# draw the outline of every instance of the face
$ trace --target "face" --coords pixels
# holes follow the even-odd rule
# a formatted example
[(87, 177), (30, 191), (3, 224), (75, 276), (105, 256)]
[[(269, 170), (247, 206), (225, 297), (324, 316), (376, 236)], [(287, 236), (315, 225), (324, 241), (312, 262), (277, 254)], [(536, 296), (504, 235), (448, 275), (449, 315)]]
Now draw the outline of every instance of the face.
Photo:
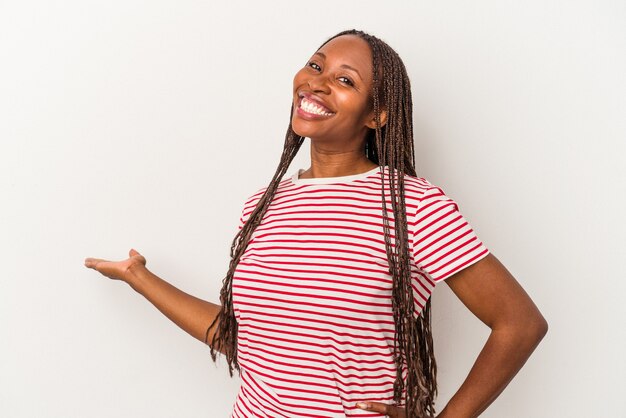
[(293, 86), (294, 111), (292, 115), (292, 128), (298, 135), (313, 139), (345, 144), (356, 143), (363, 141), (368, 130), (374, 127), (373, 120), (374, 116), (371, 102), (372, 76), (372, 57), (370, 48), (366, 41), (354, 35), (343, 35), (328, 42), (317, 51), (294, 77)]

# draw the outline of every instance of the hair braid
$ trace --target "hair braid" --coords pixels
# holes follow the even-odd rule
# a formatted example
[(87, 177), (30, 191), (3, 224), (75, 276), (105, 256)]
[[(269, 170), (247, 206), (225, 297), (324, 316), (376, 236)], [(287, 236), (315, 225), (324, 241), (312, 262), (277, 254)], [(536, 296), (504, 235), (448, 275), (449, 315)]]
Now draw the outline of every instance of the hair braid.
[[(217, 329), (213, 336), (210, 346), (210, 352), (212, 359), (216, 361), (216, 350), (221, 349), (227, 360), (230, 376), (233, 376), (233, 369), (240, 370), (237, 355), (237, 325), (232, 302), (232, 282), (235, 269), (247, 246), (253, 232), (260, 223), (266, 211), (272, 200), (279, 183), (303, 143), (304, 138), (296, 134), (293, 130), (290, 122), (286, 133), (283, 151), (277, 170), (261, 198), (245, 223), (235, 236), (231, 245), (229, 269), (222, 283), (220, 294), (221, 310), (207, 329), (204, 343), (208, 343), (208, 336), (211, 329), (217, 325)], [(292, 103), (290, 115), (293, 111)]]
[[(436, 364), (433, 347), (429, 297), (418, 319), (414, 317), (413, 293), (411, 283), (410, 255), (405, 201), (404, 174), (416, 176), (413, 137), (412, 102), (410, 83), (404, 64), (398, 54), (382, 40), (360, 31), (350, 30), (339, 33), (333, 37), (349, 34), (356, 35), (367, 41), (372, 51), (373, 69), (373, 96), (374, 112), (377, 124), (373, 138), (368, 138), (367, 144), (368, 158), (382, 167), (389, 166), (388, 186), (395, 222), (395, 247), (391, 243), (385, 194), (385, 172), (381, 169), (383, 222), (386, 250), (393, 281), (392, 297), (396, 338), (394, 349), (397, 377), (394, 386), (394, 400), (399, 403), (405, 390), (407, 417), (430, 417), (435, 415), (434, 400), (437, 394), (436, 373)], [(387, 123), (381, 128), (380, 113), (383, 108), (387, 111)]]
[[(435, 417), (434, 400), (437, 394), (436, 369), (431, 328), (430, 297), (416, 320), (411, 282), (410, 253), (405, 200), (404, 175), (416, 176), (413, 138), (412, 99), (409, 78), (401, 58), (391, 47), (381, 40), (364, 32), (352, 29), (338, 33), (324, 42), (321, 47), (334, 38), (344, 35), (355, 35), (366, 41), (371, 48), (373, 75), (372, 100), (377, 127), (368, 134), (365, 141), (365, 153), (368, 159), (382, 167), (388, 166), (389, 177), (385, 184), (386, 171), (381, 169), (382, 217), (389, 272), (393, 276), (392, 304), (396, 334), (394, 345), (394, 358), (397, 373), (394, 385), (394, 401), (400, 406), (405, 393), (405, 406), (408, 418)], [(232, 305), (232, 280), (235, 269), (254, 231), (261, 221), (283, 176), (305, 139), (294, 132), (290, 122), (288, 127), (282, 156), (275, 174), (259, 202), (242, 228), (236, 235), (231, 246), (231, 262), (220, 293), (221, 309), (219, 314), (207, 330), (207, 339), (210, 329), (220, 322), (211, 342), (211, 357), (216, 360), (215, 350), (220, 346), (226, 356), (231, 377), (234, 369), (240, 370), (237, 358), (237, 326)], [(389, 190), (393, 216), (388, 218), (386, 186)], [(385, 109), (387, 113), (387, 123), (381, 127), (381, 113)], [(394, 243), (391, 239), (390, 228), (394, 229)], [(388, 219), (394, 220), (394, 226), (390, 227)]]

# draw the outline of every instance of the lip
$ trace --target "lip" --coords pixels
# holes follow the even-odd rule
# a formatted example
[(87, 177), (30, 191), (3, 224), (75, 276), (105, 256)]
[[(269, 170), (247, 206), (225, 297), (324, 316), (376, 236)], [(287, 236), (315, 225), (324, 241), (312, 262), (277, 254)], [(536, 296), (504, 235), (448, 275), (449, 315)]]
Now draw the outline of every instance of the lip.
[(302, 91), (298, 93), (299, 100), (298, 102), (298, 106), (299, 106), (302, 99), (303, 98), (307, 98), (306, 99), (315, 103), (326, 109), (331, 113), (335, 113), (335, 111), (322, 99), (318, 96), (314, 94), (304, 91)]
[[(334, 116), (335, 111), (330, 108), (320, 97), (308, 92), (304, 91), (300, 91), (298, 94), (298, 98), (296, 110), (297, 114), (301, 117), (305, 119), (315, 120), (318, 119), (325, 119)], [(330, 115), (319, 115), (307, 112), (303, 110), (300, 106), (303, 98), (305, 98), (309, 101), (313, 102), (322, 107), (332, 114)]]

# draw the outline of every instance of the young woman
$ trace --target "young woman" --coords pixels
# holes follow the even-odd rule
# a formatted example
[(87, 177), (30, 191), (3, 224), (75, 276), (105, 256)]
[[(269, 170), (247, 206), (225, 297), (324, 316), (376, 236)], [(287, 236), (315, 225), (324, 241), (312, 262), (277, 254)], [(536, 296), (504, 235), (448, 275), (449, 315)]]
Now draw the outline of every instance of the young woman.
[[(226, 356), (231, 376), (235, 367), (243, 382), (233, 409), (233, 417), (341, 417), (346, 416), (435, 417), (436, 369), (430, 325), (430, 296), (436, 284), (444, 280), (465, 306), (491, 329), (491, 333), (465, 381), (437, 417), (475, 417), (487, 408), (518, 372), (547, 331), (547, 322), (524, 290), (480, 240), (458, 210), (457, 205), (441, 189), (415, 174), (410, 84), (402, 60), (386, 43), (359, 30), (341, 32), (324, 43), (294, 77), (291, 117), (281, 161), (270, 184), (247, 198), (232, 247), (230, 268), (224, 280), (219, 306), (182, 292), (146, 269), (146, 259), (133, 249), (126, 260), (117, 262), (88, 258), (84, 264), (111, 278), (125, 281), (189, 334), (210, 345), (213, 361), (218, 351)], [(306, 137), (311, 139), (311, 167), (282, 178)]]

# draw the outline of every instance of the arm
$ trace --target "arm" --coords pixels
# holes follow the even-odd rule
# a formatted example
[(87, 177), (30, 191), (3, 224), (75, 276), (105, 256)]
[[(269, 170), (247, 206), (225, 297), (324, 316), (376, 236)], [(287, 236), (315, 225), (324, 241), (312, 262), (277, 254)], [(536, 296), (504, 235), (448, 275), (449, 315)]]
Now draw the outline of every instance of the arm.
[[(143, 296), (168, 318), (190, 335), (204, 343), (207, 328), (213, 322), (220, 310), (220, 305), (214, 304), (192, 296), (178, 289), (149, 271), (145, 266), (146, 262), (145, 258), (134, 250), (131, 250), (127, 260), (115, 262), (99, 259), (89, 258), (85, 259), (85, 266), (93, 269), (110, 278), (126, 282), (136, 291)], [(211, 341), (218, 326), (214, 326), (208, 336), (207, 341)], [(216, 350), (220, 351), (217, 346)]]
[[(464, 382), (445, 407), (436, 418), (473, 418), (479, 416), (499, 395), (522, 367), (547, 332), (548, 324), (528, 295), (503, 265), (490, 253), (482, 259), (444, 280), (470, 311), (492, 329), (491, 333)], [(374, 411), (393, 417), (403, 418), (407, 415), (405, 409), (377, 402), (363, 402), (363, 409)]]
[(453, 418), (476, 417), (486, 409), (504, 389), (525, 363), (547, 332), (548, 324), (528, 295), (515, 279), (492, 253), (481, 260), (449, 277), (445, 281), (466, 307), (484, 323), (491, 328), (491, 333), (465, 380), (437, 418)]

